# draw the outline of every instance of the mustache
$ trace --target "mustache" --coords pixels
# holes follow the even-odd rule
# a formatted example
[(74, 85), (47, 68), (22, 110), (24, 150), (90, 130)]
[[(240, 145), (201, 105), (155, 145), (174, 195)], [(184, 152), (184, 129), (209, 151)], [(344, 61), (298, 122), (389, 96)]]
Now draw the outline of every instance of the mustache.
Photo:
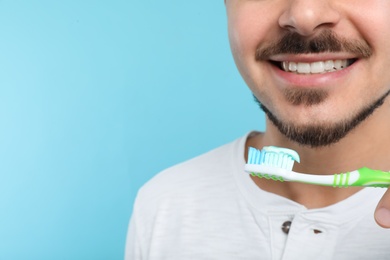
[(288, 32), (275, 42), (264, 46), (259, 45), (256, 51), (255, 57), (257, 61), (268, 60), (272, 55), (285, 54), (304, 54), (330, 52), (347, 52), (355, 55), (358, 57), (367, 58), (371, 56), (372, 52), (371, 48), (367, 42), (358, 40), (348, 40), (345, 38), (338, 36), (332, 31), (328, 29), (323, 31), (322, 33), (315, 37), (311, 37), (309, 38), (301, 35), (295, 32)]

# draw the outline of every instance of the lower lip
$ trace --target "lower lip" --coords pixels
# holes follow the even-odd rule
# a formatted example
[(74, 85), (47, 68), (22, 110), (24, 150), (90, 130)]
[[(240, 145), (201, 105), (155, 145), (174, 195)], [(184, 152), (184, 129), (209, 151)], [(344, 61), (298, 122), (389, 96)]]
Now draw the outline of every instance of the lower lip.
[(346, 68), (341, 70), (319, 74), (298, 74), (284, 71), (280, 69), (276, 66), (272, 64), (270, 64), (272, 70), (276, 77), (276, 79), (280, 81), (284, 85), (295, 87), (310, 88), (320, 88), (333, 86), (336, 84), (340, 83), (340, 81), (346, 78), (357, 65), (360, 62), (357, 59), (355, 62)]

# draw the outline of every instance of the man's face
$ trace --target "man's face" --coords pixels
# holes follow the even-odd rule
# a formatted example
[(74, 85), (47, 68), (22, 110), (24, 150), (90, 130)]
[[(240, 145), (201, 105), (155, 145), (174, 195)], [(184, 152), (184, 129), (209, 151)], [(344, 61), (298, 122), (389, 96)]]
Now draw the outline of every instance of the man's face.
[(329, 136), (317, 143), (306, 142), (289, 137), (296, 141), (313, 146), (327, 145), (336, 142), (380, 105), (390, 88), (390, 0), (315, 0), (226, 0), (230, 42), (234, 58), (238, 68), (245, 81), (264, 108), (269, 118), (283, 131), (294, 131), (300, 135), (306, 131), (327, 129), (331, 132), (343, 128), (349, 130), (333, 139)]

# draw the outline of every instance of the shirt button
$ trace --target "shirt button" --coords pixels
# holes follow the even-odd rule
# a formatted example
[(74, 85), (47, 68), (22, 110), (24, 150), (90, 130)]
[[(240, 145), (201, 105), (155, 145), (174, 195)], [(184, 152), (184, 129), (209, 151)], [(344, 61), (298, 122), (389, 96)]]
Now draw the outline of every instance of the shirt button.
[(286, 234), (288, 234), (292, 223), (291, 221), (285, 221), (282, 225), (281, 230), (282, 228), (282, 231)]

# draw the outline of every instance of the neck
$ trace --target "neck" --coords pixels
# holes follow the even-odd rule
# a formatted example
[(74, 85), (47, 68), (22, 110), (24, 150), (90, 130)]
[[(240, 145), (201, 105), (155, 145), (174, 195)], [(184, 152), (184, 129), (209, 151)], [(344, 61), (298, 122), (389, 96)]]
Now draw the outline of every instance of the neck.
[[(259, 148), (270, 145), (280, 146), (296, 150), (299, 154), (301, 158), (301, 163), (294, 166), (294, 170), (298, 172), (314, 174), (332, 174), (350, 171), (365, 167), (386, 171), (390, 171), (390, 161), (388, 158), (390, 151), (390, 122), (388, 112), (390, 106), (384, 106), (373, 115), (367, 119), (349, 133), (341, 140), (337, 143), (326, 147), (313, 148), (308, 146), (303, 146), (289, 140), (284, 136), (267, 120), (267, 131), (262, 134), (258, 134), (248, 138), (247, 146), (253, 146)], [(259, 187), (267, 191), (275, 193), (293, 200), (309, 208), (315, 208), (327, 206), (338, 202), (350, 196), (362, 188), (341, 188), (325, 187), (314, 185), (291, 182), (278, 182), (261, 179), (254, 177), (253, 180)]]

